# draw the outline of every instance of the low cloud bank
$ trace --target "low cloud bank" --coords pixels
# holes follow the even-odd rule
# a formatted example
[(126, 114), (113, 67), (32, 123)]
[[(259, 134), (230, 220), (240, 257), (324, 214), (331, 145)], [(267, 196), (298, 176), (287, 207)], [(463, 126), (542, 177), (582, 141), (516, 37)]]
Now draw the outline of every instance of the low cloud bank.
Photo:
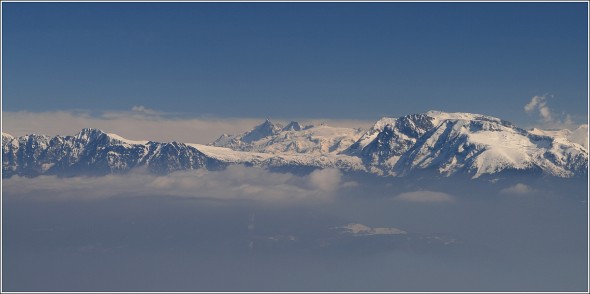
[(532, 188), (525, 184), (519, 183), (515, 184), (515, 185), (505, 188), (500, 191), (501, 194), (516, 195), (524, 195), (532, 193), (534, 191)]
[(192, 143), (210, 143), (224, 133), (241, 133), (260, 123), (261, 119), (248, 118), (175, 118), (161, 115), (154, 111), (138, 106), (127, 112), (106, 112), (95, 115), (85, 112), (62, 111), (54, 112), (3, 112), (3, 131), (15, 136), (20, 136), (32, 133), (50, 135), (70, 135), (77, 134), (81, 129), (86, 127), (97, 128), (110, 133), (115, 133), (128, 139), (137, 140), (148, 140), (164, 142), (177, 141)]
[(342, 175), (340, 171), (335, 169), (329, 169), (317, 170), (305, 176), (299, 176), (288, 173), (273, 173), (261, 168), (238, 166), (231, 166), (225, 170), (213, 172), (201, 170), (176, 172), (165, 176), (155, 176), (139, 170), (123, 175), (110, 175), (99, 177), (81, 177), (61, 178), (54, 176), (41, 176), (33, 178), (15, 177), (3, 180), (3, 189), (4, 195), (16, 197), (34, 195), (40, 199), (47, 195), (62, 199), (92, 199), (125, 196), (135, 197), (140, 196), (173, 196), (223, 200), (238, 199), (272, 201), (290, 200), (295, 201), (309, 199), (323, 201), (330, 200), (335, 197), (336, 192), (350, 186), (342, 184)]
[(419, 203), (449, 203), (455, 201), (454, 197), (446, 193), (433, 191), (421, 190), (423, 191), (418, 191), (401, 193), (393, 198), (399, 201)]
[[(209, 117), (188, 117), (173, 113), (164, 113), (139, 105), (133, 107), (128, 111), (110, 111), (98, 113), (83, 111), (30, 112), (26, 111), (12, 112), (3, 111), (3, 131), (15, 136), (30, 134), (61, 135), (72, 135), (78, 133), (83, 128), (91, 127), (100, 129), (106, 132), (118, 134), (128, 139), (137, 140), (148, 140), (164, 142), (175, 141), (205, 144), (212, 142), (224, 133), (229, 134), (240, 134), (263, 122), (265, 118), (231, 118)], [(324, 120), (320, 119), (310, 120), (302, 119), (302, 124), (315, 124), (326, 123), (331, 126), (338, 127), (355, 127), (367, 128), (374, 122), (357, 120)], [(285, 122), (289, 120), (276, 119), (277, 122)]]

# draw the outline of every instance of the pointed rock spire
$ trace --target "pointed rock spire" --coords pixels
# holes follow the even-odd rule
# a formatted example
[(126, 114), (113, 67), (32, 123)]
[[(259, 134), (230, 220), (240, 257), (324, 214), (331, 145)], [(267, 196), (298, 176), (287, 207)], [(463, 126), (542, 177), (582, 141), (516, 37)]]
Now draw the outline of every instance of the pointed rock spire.
[(263, 123), (257, 126), (251, 131), (244, 135), (241, 140), (244, 142), (248, 143), (259, 140), (268, 136), (273, 135), (277, 133), (281, 130), (281, 126), (277, 124), (272, 123), (268, 118)]
[(286, 131), (298, 131), (302, 130), (302, 129), (301, 125), (297, 122), (295, 121), (291, 121), (291, 122), (281, 130)]

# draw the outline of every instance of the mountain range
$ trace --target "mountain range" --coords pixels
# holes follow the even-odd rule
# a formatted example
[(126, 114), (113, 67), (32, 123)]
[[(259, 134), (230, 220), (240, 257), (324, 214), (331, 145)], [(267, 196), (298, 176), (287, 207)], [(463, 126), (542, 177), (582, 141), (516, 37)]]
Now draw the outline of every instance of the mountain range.
[(2, 132), (2, 177), (7, 178), (15, 175), (31, 177), (42, 175), (72, 176), (77, 175), (100, 175), (125, 172), (135, 168), (144, 168), (155, 174), (166, 174), (174, 171), (199, 169), (218, 170), (233, 164), (283, 169), (287, 171), (298, 168), (337, 168), (343, 171), (363, 172), (386, 176), (408, 176), (421, 171), (429, 171), (441, 176), (467, 175), (473, 178), (507, 172), (568, 178), (588, 176), (588, 125), (583, 125), (575, 130), (526, 130), (498, 118), (477, 114), (431, 111), (397, 118), (382, 118), (367, 130), (329, 126), (324, 124), (303, 126), (295, 121), (284, 126), (267, 120), (245, 133), (234, 135), (224, 134), (209, 145), (173, 142), (134, 141), (96, 129), (88, 128), (73, 136), (28, 135), (17, 137)]

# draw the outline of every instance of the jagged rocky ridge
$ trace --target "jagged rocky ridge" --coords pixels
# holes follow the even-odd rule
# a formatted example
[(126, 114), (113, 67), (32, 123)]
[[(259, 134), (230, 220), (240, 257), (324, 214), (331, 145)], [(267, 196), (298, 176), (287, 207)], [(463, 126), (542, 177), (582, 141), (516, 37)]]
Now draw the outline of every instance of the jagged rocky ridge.
[(214, 170), (221, 169), (230, 164), (240, 164), (287, 169), (298, 167), (313, 168), (335, 167), (345, 171), (358, 171), (391, 176), (406, 176), (421, 171), (430, 171), (443, 176), (468, 175), (474, 178), (505, 172), (515, 172), (567, 177), (588, 176), (587, 125), (573, 132), (559, 131), (524, 130), (498, 118), (475, 114), (430, 111), (422, 114), (415, 114), (397, 118), (381, 118), (366, 132), (356, 129), (331, 127), (324, 125), (303, 127), (298, 122), (292, 122), (285, 126), (267, 120), (249, 132), (238, 135), (223, 135), (210, 145), (171, 142), (165, 143), (129, 140), (94, 129), (85, 129), (76, 136), (55, 136), (29, 135), (15, 138), (7, 134), (2, 134), (3, 178), (15, 175), (34, 176), (45, 174), (66, 175), (97, 175), (124, 172), (137, 167), (143, 167), (154, 173), (163, 174), (179, 170), (203, 169)]
[(167, 143), (130, 141), (113, 134), (108, 134), (96, 129), (86, 128), (75, 136), (58, 136), (52, 137), (41, 135), (28, 135), (17, 138), (2, 133), (2, 165), (3, 177), (9, 177), (13, 175), (34, 176), (45, 174), (66, 175), (100, 175), (124, 172), (136, 167), (145, 167), (151, 172), (158, 174), (166, 174), (174, 171), (204, 168), (212, 170), (223, 168), (226, 164), (205, 155), (195, 148), (182, 143), (174, 142)]

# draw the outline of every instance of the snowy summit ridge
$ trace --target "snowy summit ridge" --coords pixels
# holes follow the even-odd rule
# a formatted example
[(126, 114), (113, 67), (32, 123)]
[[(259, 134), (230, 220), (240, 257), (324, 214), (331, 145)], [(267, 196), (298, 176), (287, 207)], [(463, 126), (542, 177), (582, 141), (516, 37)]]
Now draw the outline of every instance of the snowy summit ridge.
[(124, 172), (136, 167), (144, 167), (153, 172), (163, 174), (178, 170), (201, 169), (216, 170), (231, 164), (243, 164), (266, 167), (280, 167), (287, 170), (293, 167), (326, 168), (338, 168), (344, 171), (359, 171), (390, 176), (407, 176), (420, 171), (433, 171), (443, 176), (465, 174), (474, 178), (505, 172), (516, 172), (547, 175), (567, 178), (588, 175), (588, 128), (586, 124), (575, 130), (546, 131), (537, 129), (527, 131), (498, 118), (478, 114), (431, 111), (422, 114), (414, 114), (396, 118), (383, 117), (367, 130), (326, 126), (304, 126), (294, 121), (284, 126), (267, 120), (250, 131), (236, 135), (223, 135), (210, 145), (173, 142), (165, 143), (129, 140), (117, 135), (88, 128), (73, 136), (58, 136), (28, 135), (16, 138), (6, 133), (2, 133), (3, 177), (9, 177), (13, 175), (34, 176), (45, 174), (67, 175), (88, 174), (95, 175)]

